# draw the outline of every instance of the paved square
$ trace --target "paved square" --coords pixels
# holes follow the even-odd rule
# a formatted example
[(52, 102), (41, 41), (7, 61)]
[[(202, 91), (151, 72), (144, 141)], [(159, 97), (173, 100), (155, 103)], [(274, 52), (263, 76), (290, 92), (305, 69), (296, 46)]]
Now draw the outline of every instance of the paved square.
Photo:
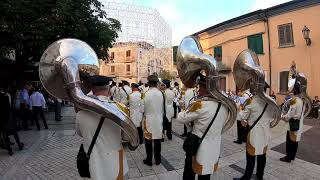
[[(42, 179), (49, 180), (66, 180), (83, 179), (77, 174), (76, 163), (76, 157), (79, 146), (82, 141), (80, 137), (75, 134), (74, 126), (75, 120), (75, 114), (72, 107), (63, 107), (63, 121), (59, 122), (54, 121), (54, 116), (52, 112), (47, 114), (49, 130), (35, 131), (37, 130), (19, 132), (20, 137), (25, 145), (24, 151), (18, 151), (18, 147), (14, 146), (14, 155), (10, 157), (5, 150), (0, 149), (0, 180), (38, 180)], [(317, 141), (320, 130), (320, 120), (307, 120), (304, 128), (304, 132), (302, 142), (299, 146), (297, 159), (291, 164), (280, 162), (279, 158), (283, 156), (283, 144), (285, 140), (286, 131), (282, 122), (276, 128), (272, 129), (272, 143), (267, 155), (267, 164), (264, 179), (269, 180), (305, 180), (320, 179), (319, 141)], [(162, 164), (150, 167), (143, 164), (142, 161), (145, 157), (145, 150), (143, 145), (138, 147), (135, 151), (126, 150), (128, 162), (130, 168), (126, 178), (132, 180), (178, 180), (182, 179), (182, 175), (185, 155), (182, 149), (183, 138), (178, 135), (182, 133), (183, 125), (174, 122), (173, 125), (174, 136), (172, 141), (165, 140), (162, 144)], [(239, 145), (233, 143), (236, 133), (236, 128), (234, 127), (223, 135), (223, 139), (218, 172), (212, 176), (212, 179), (228, 180), (234, 177), (240, 177), (244, 171), (245, 165), (245, 144)]]

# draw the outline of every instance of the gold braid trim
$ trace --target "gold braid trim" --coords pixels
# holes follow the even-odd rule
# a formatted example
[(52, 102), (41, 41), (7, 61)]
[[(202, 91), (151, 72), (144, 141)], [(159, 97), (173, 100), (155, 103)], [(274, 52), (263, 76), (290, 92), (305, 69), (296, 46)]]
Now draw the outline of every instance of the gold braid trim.
[(141, 99), (144, 99), (145, 95), (145, 93), (141, 93)]
[(191, 105), (189, 109), (189, 112), (194, 112), (202, 108), (202, 104), (201, 101), (194, 101)]
[(123, 104), (118, 102), (115, 102), (118, 108), (122, 111), (128, 116), (129, 116), (129, 111), (127, 107)]
[(290, 100), (290, 105), (292, 105), (296, 104), (297, 100), (295, 97)]

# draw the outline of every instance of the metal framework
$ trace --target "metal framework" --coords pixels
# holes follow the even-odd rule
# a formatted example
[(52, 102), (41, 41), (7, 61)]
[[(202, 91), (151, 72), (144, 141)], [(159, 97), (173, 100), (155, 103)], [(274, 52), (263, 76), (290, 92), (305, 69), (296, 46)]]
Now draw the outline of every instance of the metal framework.
[(119, 20), (121, 24), (121, 30), (123, 31), (118, 33), (119, 37), (117, 38), (116, 42), (146, 42), (157, 48), (166, 48), (172, 46), (172, 32), (171, 28), (167, 22), (160, 16), (159, 12), (155, 9), (142, 6), (135, 5), (123, 3), (118, 1), (110, 0), (103, 0), (102, 2), (104, 5), (103, 9), (107, 12), (107, 17), (112, 18)]

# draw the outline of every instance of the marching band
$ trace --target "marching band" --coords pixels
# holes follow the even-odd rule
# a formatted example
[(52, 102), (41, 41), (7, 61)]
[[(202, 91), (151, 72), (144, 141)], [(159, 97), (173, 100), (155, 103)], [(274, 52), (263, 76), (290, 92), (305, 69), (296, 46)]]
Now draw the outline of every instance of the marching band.
[[(161, 163), (161, 143), (164, 138), (164, 131), (170, 141), (172, 137), (172, 124), (174, 120), (185, 125), (182, 136), (186, 136), (183, 147), (186, 153), (183, 176), (183, 180), (193, 180), (197, 174), (199, 180), (210, 179), (210, 175), (217, 171), (219, 162), (222, 134), (230, 129), (237, 119), (238, 138), (235, 143), (246, 143), (246, 166), (244, 175), (239, 180), (250, 180), (257, 158), (257, 179), (262, 180), (266, 163), (266, 155), (271, 138), (270, 128), (276, 126), (281, 118), (287, 123), (287, 155), (279, 160), (289, 162), (294, 161), (300, 139), (303, 125), (303, 118), (309, 113), (305, 110), (309, 103), (306, 91), (307, 84), (306, 79), (295, 70), (290, 78), (294, 80), (292, 90), (294, 96), (284, 105), (287, 109), (282, 111), (276, 105), (273, 99), (264, 93), (265, 87), (265, 76), (257, 56), (253, 51), (245, 50), (240, 54), (235, 62), (233, 71), (236, 84), (240, 91), (238, 98), (231, 99), (218, 89), (219, 70), (213, 57), (202, 53), (202, 49), (198, 41), (192, 37), (185, 37), (180, 45), (177, 54), (177, 66), (183, 89), (178, 82), (167, 80), (159, 81), (159, 77), (155, 74), (149, 76), (147, 85), (133, 83), (130, 88), (128, 81), (123, 81), (117, 85), (111, 78), (99, 75), (99, 65), (97, 57), (91, 48), (84, 42), (74, 39), (65, 39), (55, 43), (47, 49), (40, 61), (40, 78), (44, 86), (53, 96), (73, 102), (77, 110), (76, 121), (77, 133), (84, 139), (84, 143), (80, 148), (77, 161), (78, 173), (83, 177), (90, 177), (94, 179), (123, 179), (128, 170), (126, 157), (123, 145), (128, 146), (130, 150), (135, 150), (139, 144), (145, 144), (146, 158), (142, 162), (149, 166), (153, 166), (153, 157), (157, 166)], [(50, 74), (46, 72), (60, 72)], [(61, 51), (65, 49), (70, 51)]]

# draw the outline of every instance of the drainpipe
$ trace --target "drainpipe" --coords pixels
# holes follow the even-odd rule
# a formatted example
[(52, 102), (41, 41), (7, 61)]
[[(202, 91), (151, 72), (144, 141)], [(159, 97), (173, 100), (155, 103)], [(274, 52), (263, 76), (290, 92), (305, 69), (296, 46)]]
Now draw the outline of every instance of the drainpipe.
[(271, 66), (272, 68), (271, 61), (272, 63), (271, 58), (271, 50), (270, 39), (269, 24), (269, 19), (267, 15), (267, 14), (266, 10), (264, 14), (265, 16), (265, 20), (267, 27), (268, 44), (268, 48), (269, 62), (269, 82), (270, 80), (269, 84), (270, 88), (269, 89), (269, 94), (271, 93), (272, 89), (272, 71)]

